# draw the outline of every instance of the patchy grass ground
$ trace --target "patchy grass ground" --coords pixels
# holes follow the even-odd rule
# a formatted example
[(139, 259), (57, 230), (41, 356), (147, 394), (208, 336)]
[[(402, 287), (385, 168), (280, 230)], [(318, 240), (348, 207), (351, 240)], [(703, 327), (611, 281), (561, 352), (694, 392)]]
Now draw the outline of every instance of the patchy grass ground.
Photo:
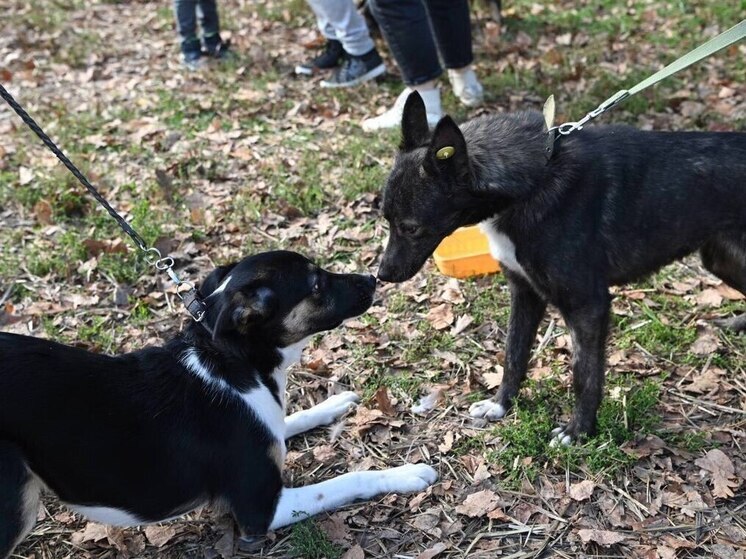
[[(711, 329), (707, 320), (743, 310), (745, 302), (690, 260), (667, 268), (644, 283), (616, 291), (606, 393), (598, 436), (583, 446), (550, 450), (547, 433), (570, 412), (569, 338), (558, 315), (550, 314), (541, 329), (528, 382), (513, 412), (500, 424), (487, 425), (468, 418), (467, 406), (499, 384), (508, 305), (507, 289), (500, 275), (459, 282), (441, 277), (431, 265), (406, 285), (384, 287), (369, 314), (315, 342), (292, 377), (291, 408), (306, 407), (335, 391), (352, 387), (365, 397), (363, 406), (340, 427), (293, 440), (288, 458), (288, 484), (309, 484), (349, 470), (424, 461), (440, 470), (440, 483), (415, 497), (388, 496), (268, 536), (250, 548), (238, 546), (229, 519), (204, 510), (184, 520), (144, 530), (107, 530), (74, 516), (47, 497), (36, 530), (16, 552), (18, 557), (306, 557), (310, 558), (509, 557), (744, 557), (746, 553), (746, 378), (744, 371), (745, 339)], [(392, 160), (397, 133), (364, 136), (358, 122), (393, 101), (401, 86), (395, 78), (349, 91), (327, 91), (290, 75), (293, 65), (309, 55), (302, 45), (314, 39), (312, 17), (300, 0), (221, 0), (220, 10), (241, 59), (196, 75), (181, 71), (169, 3), (65, 0), (6, 1), (0, 45), (0, 79), (151, 242), (174, 255), (182, 274), (196, 280), (214, 265), (277, 246), (302, 251), (339, 270), (374, 270), (385, 233), (375, 198)], [(170, 286), (141, 261), (113, 223), (7, 109), (0, 110), (0, 323), (3, 329), (58, 339), (97, 351), (114, 352), (160, 342), (184, 324)], [(466, 112), (445, 87), (445, 108), (460, 120), (483, 112), (539, 107), (549, 92), (557, 96), (559, 121), (578, 118), (616, 90), (630, 84), (744, 17), (738, 3), (645, 1), (508, 1), (502, 26), (489, 21), (480, 3), (473, 9), (478, 71), (489, 93), (486, 107)], [(746, 117), (746, 46), (741, 44), (629, 101), (604, 119), (660, 129), (743, 130)], [(409, 411), (424, 395), (433, 407), (425, 416)]]

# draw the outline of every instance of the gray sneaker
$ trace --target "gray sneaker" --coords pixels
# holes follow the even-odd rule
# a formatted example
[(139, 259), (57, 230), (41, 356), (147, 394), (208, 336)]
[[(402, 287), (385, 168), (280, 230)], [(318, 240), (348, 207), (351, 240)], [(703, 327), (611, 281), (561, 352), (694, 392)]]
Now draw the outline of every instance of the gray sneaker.
[(339, 69), (328, 79), (321, 82), (321, 86), (330, 88), (339, 87), (349, 87), (357, 85), (375, 78), (385, 73), (385, 65), (375, 48), (365, 54), (360, 56), (346, 55), (345, 59)]

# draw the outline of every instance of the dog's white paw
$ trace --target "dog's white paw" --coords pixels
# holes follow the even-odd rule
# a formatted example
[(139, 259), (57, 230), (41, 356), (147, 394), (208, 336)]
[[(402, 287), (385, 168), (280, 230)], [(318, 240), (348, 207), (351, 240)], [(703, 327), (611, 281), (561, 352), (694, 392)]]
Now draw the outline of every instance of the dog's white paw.
[(475, 403), (470, 406), (469, 411), (470, 416), (476, 418), (483, 418), (492, 421), (498, 420), (504, 417), (507, 411), (504, 406), (490, 399), (484, 400)]
[(330, 397), (316, 406), (307, 411), (316, 417), (319, 425), (329, 424), (356, 407), (360, 400), (360, 397), (352, 391), (346, 391)]
[(436, 470), (429, 466), (424, 464), (408, 464), (403, 466), (381, 471), (379, 479), (379, 492), (388, 493), (410, 493), (422, 491), (437, 481), (438, 477)]
[(572, 437), (564, 432), (564, 428), (560, 427), (554, 429), (551, 433), (550, 447), (556, 447), (561, 445), (565, 446), (569, 446), (572, 442)]

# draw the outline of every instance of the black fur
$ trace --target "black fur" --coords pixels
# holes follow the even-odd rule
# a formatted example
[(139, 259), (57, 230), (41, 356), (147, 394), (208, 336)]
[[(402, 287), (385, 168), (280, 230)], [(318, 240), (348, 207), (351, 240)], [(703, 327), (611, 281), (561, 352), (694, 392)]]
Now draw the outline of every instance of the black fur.
[[(554, 157), (547, 163), (543, 152), (547, 132), (541, 114), (533, 112), (477, 117), (459, 127), (445, 117), (430, 135), (422, 125), (421, 98), (415, 92), (407, 100), (402, 121), (404, 141), (383, 193), (383, 213), (390, 226), (390, 238), (380, 265), (379, 280), (404, 281), (416, 273), (443, 238), (459, 227), (485, 221), (512, 241), (519, 267), (502, 264), (512, 295), (504, 380), (494, 399), (507, 409), (525, 377), (530, 350), (547, 303), (557, 306), (570, 330), (574, 344), (573, 381), (577, 401), (574, 415), (563, 433), (571, 437), (594, 432), (603, 385), (605, 344), (610, 308), (609, 286), (634, 281), (687, 254), (700, 250), (705, 266), (732, 287), (746, 294), (746, 133), (646, 132), (626, 126), (595, 125), (556, 140)], [(455, 146), (455, 156), (442, 161), (434, 156), (445, 145)], [(746, 329), (746, 319), (743, 314), (723, 323), (731, 328)]]
[[(280, 251), (257, 255), (214, 271), (200, 289), (209, 307), (204, 326), (193, 323), (165, 345), (114, 357), (94, 354), (46, 340), (0, 333), (0, 557), (5, 558), (25, 532), (21, 504), (32, 473), (67, 503), (86, 506), (103, 506), (124, 510), (147, 523), (173, 517), (209, 501), (227, 504), (243, 534), (263, 534), (271, 522), (282, 484), (280, 467), (272, 447), (278, 442), (239, 398), (216, 390), (185, 368), (182, 360), (186, 351), (195, 348), (214, 377), (242, 392), (263, 382), (277, 400), (279, 387), (271, 375), (282, 359), (279, 349), (336, 326), (345, 319), (363, 313), (371, 304), (376, 281), (370, 276), (326, 273), (298, 254)], [(214, 292), (229, 275), (232, 279), (221, 293)]]

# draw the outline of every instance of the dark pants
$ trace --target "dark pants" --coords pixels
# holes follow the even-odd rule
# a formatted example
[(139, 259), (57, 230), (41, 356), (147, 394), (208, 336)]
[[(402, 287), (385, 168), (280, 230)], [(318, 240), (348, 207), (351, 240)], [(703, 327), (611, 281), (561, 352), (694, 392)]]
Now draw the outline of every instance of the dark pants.
[(197, 22), (198, 18), (206, 48), (213, 51), (220, 42), (218, 12), (215, 0), (174, 0), (174, 10), (181, 39), (181, 49), (186, 57), (198, 57), (201, 50), (200, 40), (197, 35)]
[(383, 34), (402, 73), (405, 84), (412, 86), (420, 84), (436, 78), (443, 73), (438, 54), (447, 68), (459, 68), (469, 65), (473, 59), (469, 8), (467, 0), (369, 0), (370, 9)]

